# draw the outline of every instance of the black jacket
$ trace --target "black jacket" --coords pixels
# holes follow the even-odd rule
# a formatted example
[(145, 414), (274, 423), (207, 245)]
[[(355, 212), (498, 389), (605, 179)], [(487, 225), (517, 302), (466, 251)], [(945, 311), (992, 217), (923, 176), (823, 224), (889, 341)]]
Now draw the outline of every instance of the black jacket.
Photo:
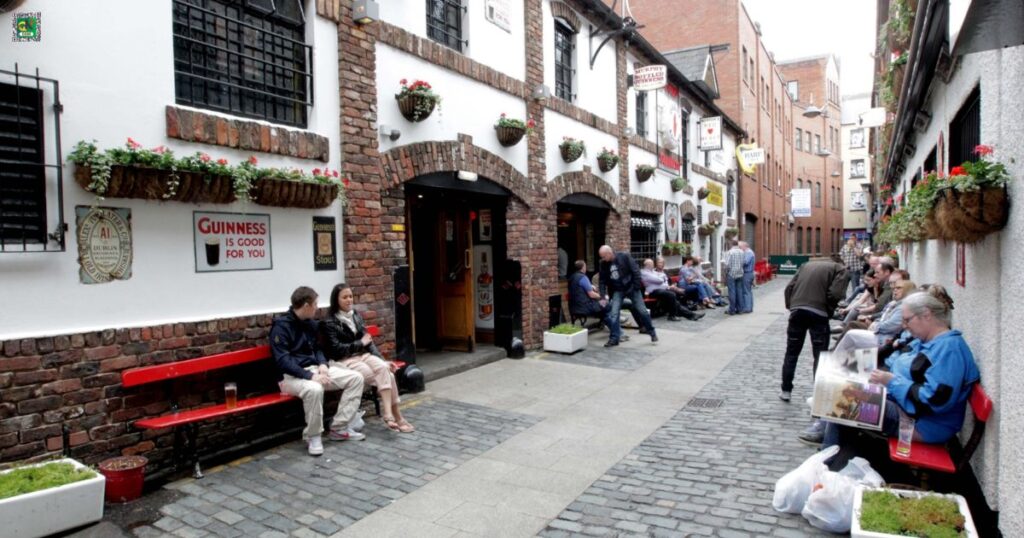
[[(644, 290), (639, 268), (635, 260), (627, 253), (620, 252), (615, 254), (612, 262), (600, 261), (599, 293), (603, 296), (610, 295), (610, 292), (619, 291), (628, 294), (635, 290)], [(611, 280), (611, 267), (613, 263), (618, 268), (619, 280)]]
[(312, 379), (313, 374), (304, 368), (328, 363), (317, 344), (317, 320), (300, 320), (290, 308), (287, 313), (274, 318), (269, 338), (272, 355), (278, 367), (280, 374), (278, 380), (282, 380), (284, 374), (303, 379)]
[(825, 313), (827, 317), (831, 315), (844, 295), (849, 281), (849, 277), (844, 265), (830, 260), (816, 260), (808, 262), (801, 266), (797, 273), (785, 288), (785, 300), (786, 308), (790, 310), (803, 306), (810, 307)]
[(378, 357), (382, 357), (375, 343), (371, 342), (368, 346), (364, 346), (361, 341), (362, 337), (366, 334), (366, 326), (364, 321), (358, 313), (353, 313), (356, 329), (355, 333), (345, 324), (338, 320), (336, 316), (330, 316), (320, 324), (320, 343), (325, 356), (330, 360), (339, 361), (357, 355), (365, 353), (370, 353)]

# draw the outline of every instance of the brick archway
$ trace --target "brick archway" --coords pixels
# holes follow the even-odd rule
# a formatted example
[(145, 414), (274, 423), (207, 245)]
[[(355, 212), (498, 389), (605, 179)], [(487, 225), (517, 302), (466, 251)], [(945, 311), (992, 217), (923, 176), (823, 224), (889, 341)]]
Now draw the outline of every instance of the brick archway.
[(569, 195), (579, 193), (584, 193), (596, 196), (608, 204), (612, 213), (619, 213), (619, 196), (607, 182), (590, 172), (589, 167), (585, 167), (583, 171), (566, 172), (553, 179), (548, 185), (548, 202), (553, 207), (560, 200)]
[(383, 180), (382, 189), (390, 190), (421, 175), (442, 172), (470, 171), (503, 187), (528, 208), (531, 204), (530, 187), (527, 178), (501, 157), (472, 144), (472, 137), (460, 135), (458, 141), (439, 141), (419, 142), (397, 147), (381, 154), (381, 167)]

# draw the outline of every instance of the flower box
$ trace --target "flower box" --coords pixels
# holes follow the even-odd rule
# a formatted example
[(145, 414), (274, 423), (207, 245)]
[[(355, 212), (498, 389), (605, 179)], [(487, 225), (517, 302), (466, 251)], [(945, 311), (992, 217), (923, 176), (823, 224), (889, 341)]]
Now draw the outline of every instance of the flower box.
[(522, 127), (506, 126), (497, 126), (496, 124), (495, 129), (499, 143), (504, 147), (511, 147), (517, 145), (523, 138), (526, 132), (526, 128)]
[(564, 162), (569, 163), (576, 161), (585, 153), (585, 143), (582, 141), (574, 139), (570, 137), (563, 137), (563, 141), (559, 146), (560, 152)]
[(317, 208), (325, 208), (331, 205), (338, 196), (338, 185), (282, 180), (267, 178), (259, 178), (254, 181), (252, 193), (253, 201), (261, 205), (281, 207), (288, 207), (312, 209)]
[(953, 188), (945, 189), (936, 202), (934, 219), (942, 238), (965, 243), (974, 243), (982, 239), (988, 234), (1003, 229), (1008, 221), (1009, 213), (1009, 200), (1005, 187), (984, 187), (977, 190), (961, 192)]
[(650, 179), (654, 175), (655, 168), (651, 166), (640, 165), (636, 167), (635, 172), (638, 182), (644, 182)]
[(543, 333), (543, 347), (545, 351), (549, 351), (568, 354), (584, 349), (587, 345), (589, 333), (587, 329), (580, 327), (577, 332), (570, 334), (562, 334), (548, 330)]
[(396, 95), (396, 99), (401, 113), (405, 119), (411, 122), (420, 122), (428, 118), (432, 113), (437, 103), (437, 99), (430, 96), (410, 93), (403, 95)]
[[(210, 203), (225, 204), (234, 202), (236, 197), (231, 176), (213, 175), (187, 171), (173, 173), (169, 170), (133, 166), (113, 165), (110, 171), (110, 177), (106, 190), (101, 196), (108, 198), (128, 198), (195, 203)], [(87, 192), (96, 193), (92, 186), (92, 169), (88, 166), (76, 166), (74, 174), (75, 181)]]
[[(28, 538), (42, 537), (78, 527), (101, 520), (103, 516), (105, 477), (97, 472), (94, 477), (64, 485), (31, 492), (0, 500), (0, 522), (3, 522), (3, 530), (0, 534)], [(77, 469), (88, 469), (84, 465), (72, 459), (67, 458), (56, 461), (71, 464)], [(27, 466), (38, 467), (55, 462), (48, 462)], [(13, 470), (0, 471), (0, 475), (9, 473)]]
[(852, 538), (882, 538), (907, 536), (900, 534), (893, 534), (863, 530), (861, 526), (861, 518), (863, 510), (863, 497), (865, 492), (878, 491), (886, 491), (904, 498), (921, 498), (927, 496), (933, 496), (948, 499), (955, 501), (965, 519), (964, 528), (967, 538), (977, 538), (978, 534), (972, 520), (968, 506), (963, 496), (951, 494), (940, 494), (932, 492), (923, 492), (884, 488), (875, 488), (863, 486), (857, 486), (854, 499), (850, 534)]

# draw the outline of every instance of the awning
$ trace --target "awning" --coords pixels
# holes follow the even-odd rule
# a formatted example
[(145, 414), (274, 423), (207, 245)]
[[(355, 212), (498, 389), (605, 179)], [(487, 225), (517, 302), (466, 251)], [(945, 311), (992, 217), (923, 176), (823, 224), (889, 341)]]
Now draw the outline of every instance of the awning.
[(657, 220), (652, 218), (636, 217), (632, 217), (630, 223), (632, 228), (637, 228), (652, 229), (657, 228), (658, 222)]

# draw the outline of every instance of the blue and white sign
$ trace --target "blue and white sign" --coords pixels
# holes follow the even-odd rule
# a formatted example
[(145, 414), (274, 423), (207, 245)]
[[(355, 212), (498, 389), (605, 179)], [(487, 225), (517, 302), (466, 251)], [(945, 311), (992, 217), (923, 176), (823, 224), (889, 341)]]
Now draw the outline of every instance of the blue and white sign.
[(791, 210), (792, 217), (811, 217), (811, 189), (792, 189)]

